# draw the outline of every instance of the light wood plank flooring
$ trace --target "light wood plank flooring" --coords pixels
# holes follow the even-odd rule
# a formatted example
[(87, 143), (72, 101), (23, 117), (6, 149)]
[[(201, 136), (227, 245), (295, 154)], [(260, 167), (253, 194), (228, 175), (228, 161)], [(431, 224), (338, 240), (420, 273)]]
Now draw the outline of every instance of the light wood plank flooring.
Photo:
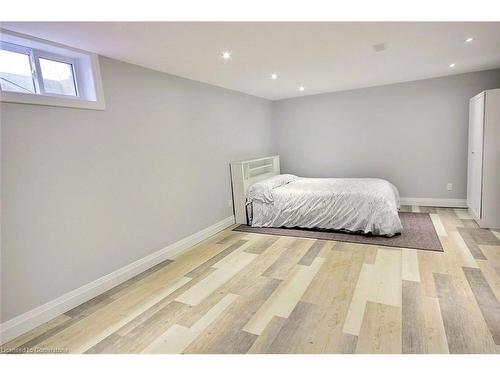
[(76, 353), (500, 353), (500, 233), (478, 228), (465, 210), (421, 207), (403, 207), (409, 211), (429, 212), (445, 251), (438, 252), (236, 232), (225, 230), (181, 255), (156, 266), (142, 274), (4, 345), (2, 352), (57, 351)]

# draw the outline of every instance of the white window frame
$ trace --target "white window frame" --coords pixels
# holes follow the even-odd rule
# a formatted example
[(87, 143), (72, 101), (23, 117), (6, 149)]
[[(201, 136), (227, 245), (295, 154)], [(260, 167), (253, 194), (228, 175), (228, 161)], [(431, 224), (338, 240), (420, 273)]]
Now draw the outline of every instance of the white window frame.
[[(35, 94), (39, 92), (38, 85), (38, 80), (36, 76), (35, 66), (30, 48), (9, 43), (0, 41), (0, 49), (19, 54), (25, 55), (28, 57), (30, 64), (31, 74), (34, 90), (35, 88), (35, 93), (27, 93), (30, 94)], [(1, 91), (1, 85), (0, 88)]]
[[(78, 67), (77, 60), (72, 58), (43, 51), (33, 49), (32, 51), (33, 55), (36, 72), (36, 76), (38, 77), (40, 94), (43, 95), (61, 97), (73, 97), (82, 98), (81, 91), (80, 87), (82, 86)], [(46, 92), (45, 88), (44, 81), (39, 59), (41, 58), (47, 60), (64, 63), (72, 66), (73, 81), (74, 81), (76, 95), (66, 95)]]
[[(98, 56), (92, 53), (25, 35), (1, 29), (0, 34), (3, 49), (15, 52), (26, 54), (30, 57), (33, 80), (37, 93), (28, 93), (14, 92), (0, 89), (0, 101), (5, 102), (66, 107), (101, 110), (105, 109), (104, 96), (99, 65)], [(77, 96), (52, 93), (45, 92), (42, 72), (40, 66), (39, 58), (65, 63), (72, 65), (76, 92)]]

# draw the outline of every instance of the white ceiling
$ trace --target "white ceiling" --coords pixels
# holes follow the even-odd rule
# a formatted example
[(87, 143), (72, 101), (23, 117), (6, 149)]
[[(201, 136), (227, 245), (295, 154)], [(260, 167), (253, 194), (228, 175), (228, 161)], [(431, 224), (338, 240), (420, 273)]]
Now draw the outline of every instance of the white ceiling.
[[(1, 27), (79, 48), (160, 71), (274, 100), (283, 98), (408, 81), (500, 67), (500, 22), (490, 23), (461, 22), (415, 23), (311, 22), (233, 22), (225, 23), (161, 22), (153, 23), (131, 22), (71, 22), (4, 22)], [(219, 56), (224, 49), (232, 52), (231, 61), (226, 62)], [(375, 52), (372, 45), (386, 43), (387, 49), (382, 52)], [(469, 35), (476, 39), (470, 43), (463, 42)], [(278, 80), (270, 80), (271, 73), (278, 73)], [(305, 86), (305, 92), (298, 92), (299, 86)], [(449, 63), (456, 63), (456, 68), (449, 68)]]

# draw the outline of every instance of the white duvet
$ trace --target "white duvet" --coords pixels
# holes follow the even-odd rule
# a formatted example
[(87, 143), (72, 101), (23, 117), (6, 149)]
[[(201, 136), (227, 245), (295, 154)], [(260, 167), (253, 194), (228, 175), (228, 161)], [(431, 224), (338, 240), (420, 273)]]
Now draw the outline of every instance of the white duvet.
[(314, 228), (340, 230), (390, 236), (402, 232), (402, 226), (398, 215), (399, 203), (399, 194), (396, 188), (386, 180), (373, 178), (303, 178), (291, 175), (278, 175), (252, 185), (247, 192), (247, 201), (250, 224), (254, 227), (291, 227)]

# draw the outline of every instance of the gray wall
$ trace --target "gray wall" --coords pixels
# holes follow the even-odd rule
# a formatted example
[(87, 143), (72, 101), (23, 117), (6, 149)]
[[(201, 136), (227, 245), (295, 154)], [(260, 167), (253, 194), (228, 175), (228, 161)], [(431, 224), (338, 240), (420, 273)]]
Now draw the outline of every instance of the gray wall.
[(2, 321), (7, 320), (51, 300), (232, 215), (228, 202), (231, 198), (228, 161), (269, 155), (274, 152), (271, 137), (272, 102), (104, 58), (100, 58), (107, 107), (105, 111), (83, 110), (45, 106), (2, 103), (1, 107), (2, 155), (2, 218), (3, 222), (2, 255)]
[[(468, 124), (468, 99), (483, 90), (500, 87), (500, 69), (419, 81), (277, 101), (273, 106), (273, 130), (283, 172), (313, 177), (353, 177), (370, 176), (388, 179), (398, 187), (402, 197), (439, 198), (466, 198), (466, 180)], [(446, 191), (447, 182), (453, 183), (453, 191)]]
[[(12, 318), (232, 215), (228, 161), (280, 153), (283, 171), (306, 176), (371, 176), (387, 178), (396, 184), (405, 197), (465, 198), (468, 99), (479, 91), (500, 86), (500, 70), (272, 102), (108, 59), (100, 58), (107, 108), (100, 111), (1, 103), (1, 125), (2, 249), (1, 264), (2, 322)], [(447, 181), (455, 184), (453, 192), (445, 191)]]

